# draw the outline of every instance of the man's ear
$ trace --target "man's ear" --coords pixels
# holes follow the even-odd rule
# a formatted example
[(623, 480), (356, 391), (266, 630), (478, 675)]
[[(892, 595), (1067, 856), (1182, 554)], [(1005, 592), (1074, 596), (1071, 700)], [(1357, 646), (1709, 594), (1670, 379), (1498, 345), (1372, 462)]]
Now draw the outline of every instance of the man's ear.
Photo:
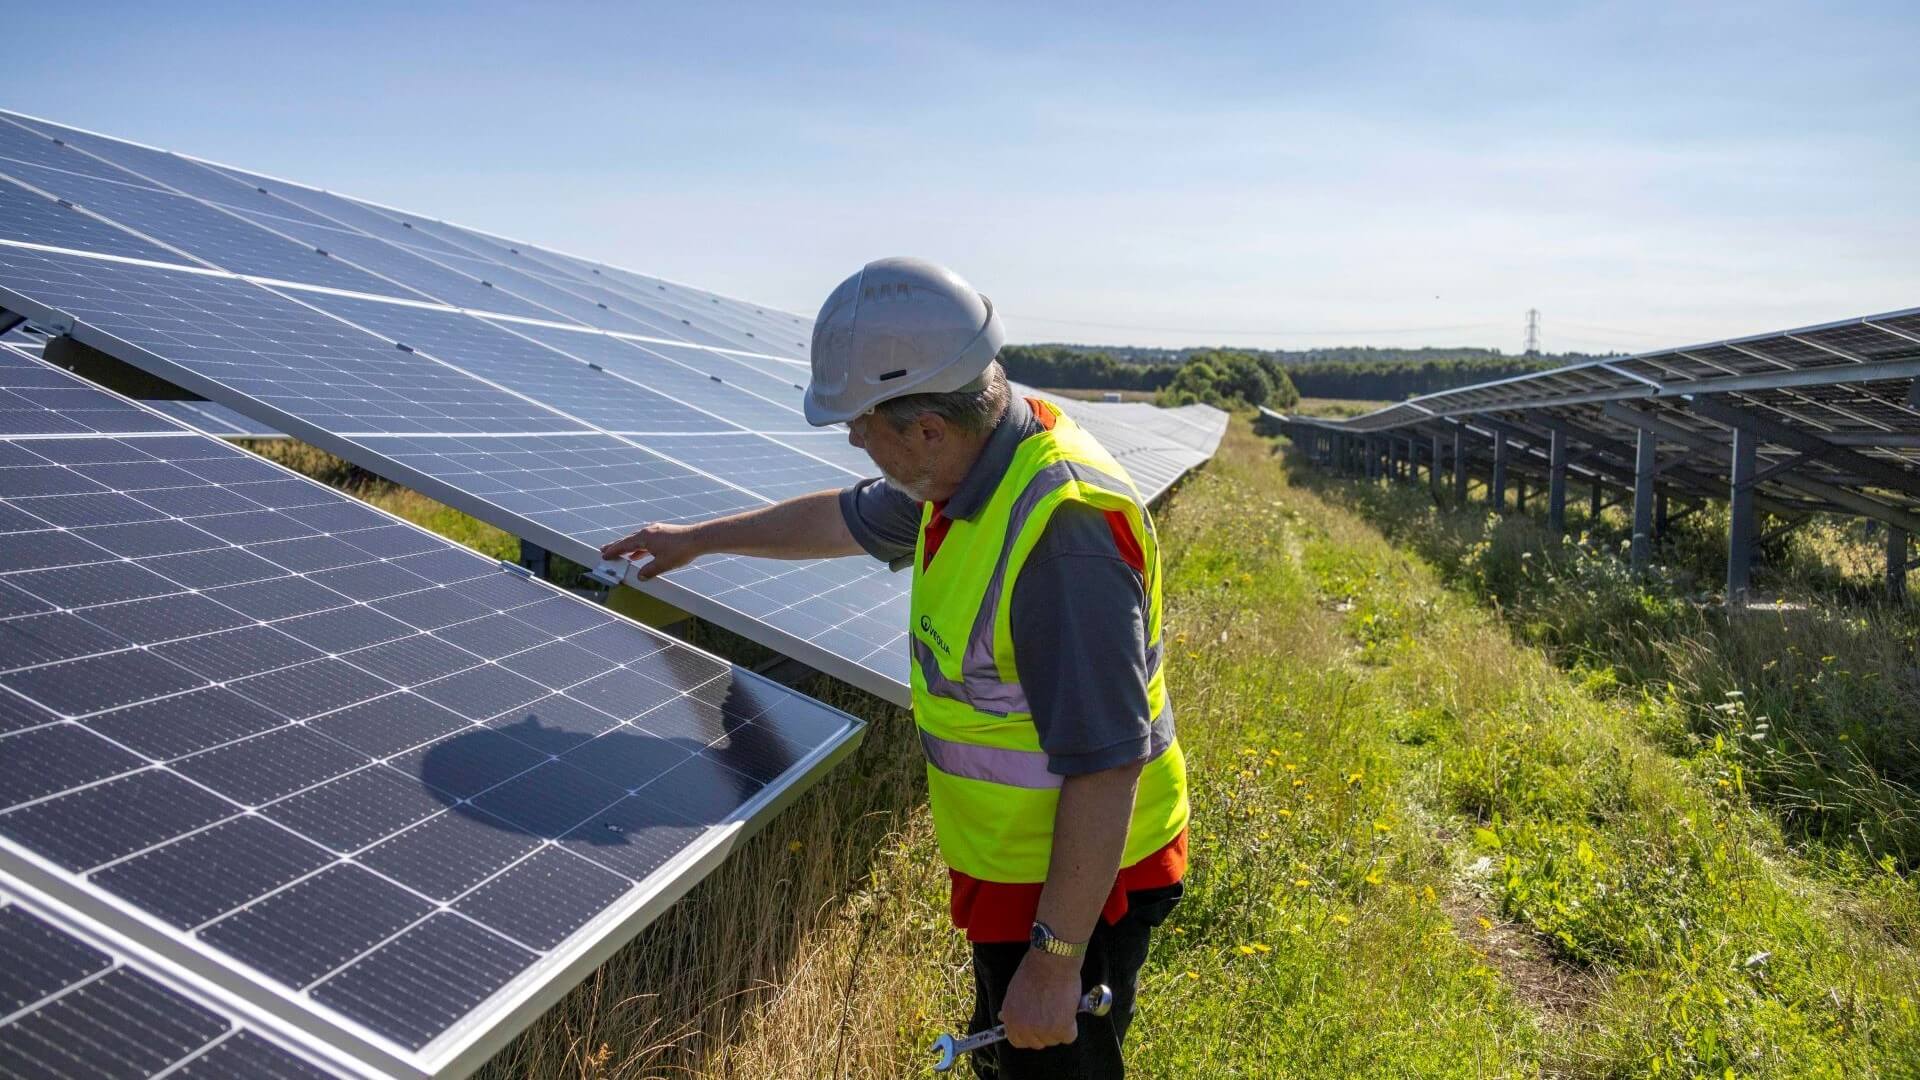
[(915, 431), (921, 444), (929, 449), (936, 448), (944, 443), (949, 433), (947, 421), (942, 417), (933, 413), (922, 413), (915, 420)]

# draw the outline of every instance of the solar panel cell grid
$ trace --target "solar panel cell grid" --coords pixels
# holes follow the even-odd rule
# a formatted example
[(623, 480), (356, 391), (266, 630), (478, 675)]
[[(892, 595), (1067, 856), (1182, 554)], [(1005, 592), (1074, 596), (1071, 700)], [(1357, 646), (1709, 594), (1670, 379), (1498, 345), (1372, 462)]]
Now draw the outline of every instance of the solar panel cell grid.
[(388, 339), (402, 343), (488, 381), (529, 396), (601, 428), (634, 428), (645, 431), (708, 431), (729, 429), (727, 422), (695, 411), (632, 383), (615, 379), (578, 361), (481, 320), (453, 312), (322, 295), (305, 298), (310, 302)]
[(563, 319), (563, 315), (523, 300), (503, 290), (483, 283), (484, 279), (460, 273), (406, 247), (376, 239), (346, 228), (286, 222), (267, 213), (244, 213), (248, 219), (264, 227), (279, 230), (308, 245), (348, 261), (364, 269), (410, 287), (413, 291), (405, 295), (421, 294), (446, 304), (532, 318)]
[(38, 1080), (103, 1080), (117, 1077), (142, 1078), (173, 1070), (172, 1075), (299, 1080), (339, 1075), (272, 1042), (234, 1018), (194, 1000), (156, 978), (144, 964), (90, 943), (23, 906), (17, 898), (0, 890), (0, 954), (9, 961), (0, 971), (0, 1071), (11, 1077), (32, 1077)]
[[(743, 812), (741, 803), (854, 733), (846, 719), (390, 520), (210, 439), (168, 436), (11, 441), (12, 475), (67, 475), (71, 482), (13, 484), (0, 507), (37, 528), (26, 537), (73, 537), (37, 511), (105, 510), (102, 495), (138, 508), (157, 493), (206, 489), (242, 499), (249, 509), (162, 514), (164, 521), (86, 526), (90, 541), (58, 549), (58, 569), (9, 569), (0, 584), (43, 607), (0, 620), (0, 698), (8, 718), (0, 738), (0, 860), (29, 851), (71, 872), (65, 887), (104, 892), (177, 928), (222, 965), (300, 989), (403, 1048), (419, 1049), (623, 896), (706, 826)], [(753, 772), (705, 817), (659, 805), (594, 838), (605, 860), (564, 837), (659, 779), (659, 770), (593, 775), (549, 760), (594, 738), (661, 747), (658, 758), (748, 764)], [(274, 561), (307, 539), (355, 546), (358, 559), (304, 568)], [(287, 514), (330, 505), (351, 507), (326, 537)], [(29, 361), (11, 366), (12, 383), (77, 383)], [(237, 559), (252, 581), (206, 588), (167, 575), (204, 582)], [(653, 715), (714, 717), (664, 733), (646, 726)], [(747, 728), (777, 733), (745, 756), (732, 734)], [(372, 1004), (401, 984), (409, 987), (407, 1009), (383, 1012)], [(188, 535), (159, 546), (139, 529), (163, 523)], [(599, 681), (600, 690), (580, 697), (556, 692)], [(127, 618), (135, 604), (151, 605), (156, 618)], [(732, 712), (709, 701), (750, 700)]]
[(289, 238), (275, 234), (243, 218), (187, 196), (140, 186), (60, 172), (23, 164), (6, 170), (16, 179), (96, 212), (171, 247), (192, 252), (197, 258), (233, 272), (338, 288), (410, 296), (407, 290), (343, 264)]
[(0, 180), (0, 218), (8, 219), (13, 237), (31, 242), (132, 258), (169, 261), (178, 261), (180, 256), (45, 195), (8, 180)]
[[(708, 415), (713, 420), (705, 430), (739, 430), (780, 431), (806, 427), (794, 394), (791, 408), (777, 397), (780, 388), (755, 375), (754, 382), (737, 387), (723, 382), (712, 374), (725, 362), (718, 354), (704, 353), (700, 358), (709, 362), (703, 369), (669, 360), (657, 349), (606, 335), (527, 326), (513, 326), (507, 328), (579, 360), (595, 364)], [(625, 417), (615, 417), (611, 429), (639, 433)]]

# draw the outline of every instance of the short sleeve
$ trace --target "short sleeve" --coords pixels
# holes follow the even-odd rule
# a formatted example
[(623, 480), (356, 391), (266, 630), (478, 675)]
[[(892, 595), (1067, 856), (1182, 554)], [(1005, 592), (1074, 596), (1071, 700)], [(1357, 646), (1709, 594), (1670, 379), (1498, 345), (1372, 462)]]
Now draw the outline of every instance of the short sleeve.
[(856, 541), (873, 557), (889, 563), (911, 558), (916, 547), (922, 516), (922, 504), (883, 478), (868, 478), (840, 491), (839, 502), (845, 523)]
[(1146, 651), (1147, 605), (1141, 573), (1122, 557), (1105, 512), (1080, 503), (1068, 503), (1056, 510), (1015, 581), (1010, 610), (1010, 626), (1022, 684), (1052, 773), (1064, 775), (1084, 774), (1144, 761), (1149, 757), (1152, 719), (1148, 712)]

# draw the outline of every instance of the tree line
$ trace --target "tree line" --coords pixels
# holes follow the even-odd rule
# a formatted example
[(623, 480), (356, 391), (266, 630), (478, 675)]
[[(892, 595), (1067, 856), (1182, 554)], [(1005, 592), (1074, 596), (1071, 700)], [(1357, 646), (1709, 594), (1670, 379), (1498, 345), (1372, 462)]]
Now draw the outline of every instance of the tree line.
[(1537, 359), (1509, 356), (1495, 350), (1463, 348), (1390, 349), (1359, 347), (1292, 351), (1213, 349), (1107, 349), (1068, 345), (1035, 345), (1004, 347), (1000, 357), (1012, 378), (1033, 386), (1075, 389), (1104, 389), (1152, 392), (1164, 405), (1204, 402), (1225, 407), (1265, 405), (1278, 410), (1292, 407), (1301, 396), (1374, 400), (1395, 400), (1548, 368), (1588, 357), (1573, 354)]

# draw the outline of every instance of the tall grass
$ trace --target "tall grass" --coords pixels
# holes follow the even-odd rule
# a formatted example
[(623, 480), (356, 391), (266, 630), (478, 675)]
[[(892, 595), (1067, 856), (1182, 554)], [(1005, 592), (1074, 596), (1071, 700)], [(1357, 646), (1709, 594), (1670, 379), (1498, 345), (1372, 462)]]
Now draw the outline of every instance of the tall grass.
[[(1920, 968), (1910, 947), (1920, 920), (1901, 869), (1877, 864), (1861, 844), (1778, 823), (1786, 802), (1757, 780), (1762, 712), (1753, 685), (1708, 681), (1719, 647), (1696, 638), (1691, 669), (1641, 639), (1693, 633), (1695, 608), (1591, 584), (1556, 601), (1620, 614), (1535, 611), (1525, 598), (1541, 571), (1487, 556), (1488, 579), (1472, 581), (1473, 560), (1422, 540), (1398, 494), (1296, 476), (1236, 419), (1216, 459), (1157, 515), (1167, 564), (1169, 673), (1195, 804), (1190, 890), (1149, 957), (1129, 1058), (1133, 1075), (1152, 1077), (1907, 1076), (1920, 1058)], [(917, 748), (905, 713), (824, 681), (808, 688), (874, 722), (863, 749), (497, 1057), (485, 1077), (883, 1077), (925, 1075), (927, 1043), (965, 1019), (970, 985), (963, 946), (946, 922), (946, 880), (932, 844)], [(1810, 681), (1837, 666), (1868, 695), (1879, 693), (1864, 654), (1797, 669)], [(1662, 672), (1698, 672), (1667, 690)]]
[(1715, 590), (1724, 569), (1725, 513), (1700, 513), (1664, 538), (1650, 573), (1633, 575), (1622, 557), (1627, 522), (1616, 514), (1585, 522), (1576, 514), (1568, 536), (1555, 537), (1535, 515), (1495, 515), (1480, 503), (1454, 508), (1419, 486), (1335, 481), (1298, 462), (1294, 481), (1331, 494), (1437, 567), (1445, 579), (1497, 608), (1522, 638), (1595, 683), (1613, 686), (1666, 718), (1670, 750), (1687, 755), (1714, 744), (1739, 764), (1744, 785), (1774, 808), (1790, 834), (1871, 861), (1888, 858), (1910, 869), (1920, 856), (1920, 667), (1920, 615), (1911, 605), (1885, 603), (1865, 552), (1871, 539), (1859, 523), (1821, 522), (1766, 552), (1755, 588), (1767, 603), (1730, 615)]

